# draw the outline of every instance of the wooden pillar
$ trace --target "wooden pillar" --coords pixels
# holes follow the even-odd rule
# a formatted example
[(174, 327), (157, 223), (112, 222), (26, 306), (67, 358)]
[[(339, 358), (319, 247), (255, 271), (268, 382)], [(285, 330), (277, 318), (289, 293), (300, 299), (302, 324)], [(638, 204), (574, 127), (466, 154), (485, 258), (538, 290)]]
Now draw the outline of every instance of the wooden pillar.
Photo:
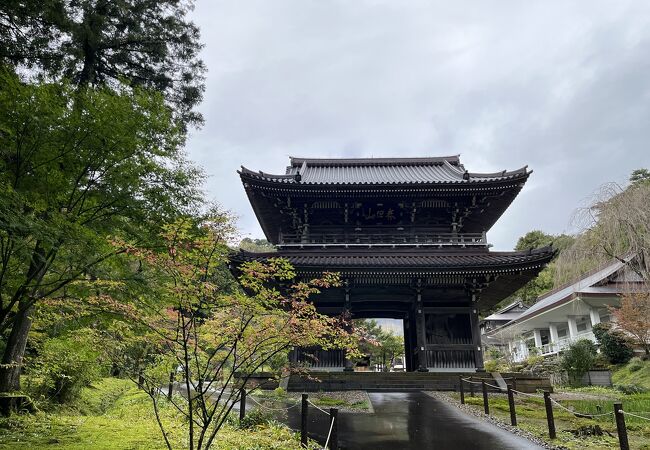
[(482, 346), (478, 310), (478, 298), (477, 294), (472, 294), (472, 303), (470, 313), (470, 320), (472, 335), (472, 342), (474, 346), (475, 363), (476, 371), (479, 372), (484, 372), (483, 350)]
[[(416, 307), (415, 311), (416, 331), (416, 338), (418, 361), (418, 372), (428, 372), (426, 357), (426, 328), (424, 310), (421, 295), (421, 290), (418, 288), (416, 296)], [(420, 280), (418, 280), (418, 285), (420, 284)]]
[(293, 365), (297, 365), (298, 361), (298, 357), (299, 357), (298, 353), (299, 351), (297, 347), (294, 347), (289, 353), (289, 360), (292, 364)]
[(409, 372), (413, 371), (412, 356), (412, 346), (410, 336), (410, 315), (407, 313), (403, 320), (403, 326), (405, 353), (405, 371)]
[[(352, 315), (351, 314), (351, 308), (350, 289), (348, 285), (348, 281), (346, 279), (345, 284), (345, 298), (344, 311), (343, 313), (346, 320), (351, 320)], [(351, 360), (347, 358), (347, 353), (344, 348), (344, 366), (343, 370), (346, 372), (353, 372), (354, 370), (353, 364)]]

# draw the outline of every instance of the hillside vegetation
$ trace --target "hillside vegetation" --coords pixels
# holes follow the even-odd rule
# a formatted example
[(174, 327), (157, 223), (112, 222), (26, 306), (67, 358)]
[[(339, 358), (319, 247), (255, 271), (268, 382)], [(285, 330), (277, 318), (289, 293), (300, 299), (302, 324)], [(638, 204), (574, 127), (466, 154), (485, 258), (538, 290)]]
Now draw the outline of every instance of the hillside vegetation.
[(549, 245), (553, 245), (558, 251), (556, 258), (532, 280), (525, 286), (497, 305), (495, 309), (502, 307), (517, 299), (521, 299), (527, 304), (532, 304), (541, 295), (559, 286), (577, 279), (585, 273), (629, 253), (633, 253), (640, 256), (629, 264), (629, 268), (647, 281), (650, 273), (650, 172), (642, 169), (632, 172), (629, 186), (623, 187), (615, 183), (609, 183), (601, 187), (595, 194), (587, 206), (576, 209), (570, 224), (578, 231), (575, 235), (552, 235), (539, 230), (534, 230), (521, 237), (515, 246), (515, 250), (525, 250)]

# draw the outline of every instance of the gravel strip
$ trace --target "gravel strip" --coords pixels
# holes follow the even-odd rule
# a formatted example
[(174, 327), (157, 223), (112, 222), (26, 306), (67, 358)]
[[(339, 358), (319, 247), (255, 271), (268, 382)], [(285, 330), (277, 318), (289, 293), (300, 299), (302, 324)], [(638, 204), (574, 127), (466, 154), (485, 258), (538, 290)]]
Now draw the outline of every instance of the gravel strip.
[(465, 413), (470, 414), (476, 417), (526, 439), (546, 449), (561, 450), (566, 450), (567, 448), (563, 446), (556, 446), (541, 439), (529, 432), (521, 429), (521, 428), (512, 426), (492, 416), (486, 415), (481, 411), (468, 405), (464, 405), (446, 393), (434, 391), (427, 391), (426, 394), (438, 400), (446, 402), (456, 407)]

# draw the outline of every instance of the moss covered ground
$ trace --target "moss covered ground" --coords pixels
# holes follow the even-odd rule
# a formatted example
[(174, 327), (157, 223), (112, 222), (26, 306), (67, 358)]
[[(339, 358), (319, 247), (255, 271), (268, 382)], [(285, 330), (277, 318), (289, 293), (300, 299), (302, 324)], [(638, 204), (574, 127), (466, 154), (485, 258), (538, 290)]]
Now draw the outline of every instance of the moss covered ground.
[[(99, 449), (162, 449), (166, 448), (156, 421), (148, 396), (127, 380), (107, 378), (82, 391), (81, 398), (72, 405), (32, 414), (15, 414), (9, 418), (0, 418), (0, 449), (59, 449), (64, 450)], [(242, 431), (234, 423), (228, 425), (220, 432), (218, 443), (213, 448), (230, 450), (269, 449), (299, 449), (299, 437), (284, 426), (277, 424), (260, 425)], [(163, 419), (171, 431), (170, 436), (175, 448), (187, 448), (183, 420), (170, 409), (163, 407)]]
[(633, 358), (629, 363), (612, 371), (612, 381), (615, 386), (637, 386), (650, 391), (650, 361), (642, 361), (637, 358)]
[[(615, 388), (589, 387), (573, 389), (556, 388), (554, 396), (562, 406), (579, 413), (598, 414), (613, 412), (613, 403), (621, 402), (625, 411), (631, 412), (650, 418), (650, 361), (640, 361), (636, 359), (627, 364), (615, 369), (612, 377)], [(618, 448), (617, 432), (613, 414), (591, 419), (577, 416), (554, 404), (554, 415), (557, 433), (557, 437), (552, 443), (571, 449), (607, 449)], [(545, 409), (543, 399), (518, 395), (516, 399), (518, 426), (549, 442)], [(626, 415), (626, 420), (629, 442), (632, 449), (650, 450), (650, 421)], [(506, 423), (510, 423), (509, 408), (506, 395), (490, 395), (490, 414)], [(482, 396), (472, 397), (466, 396), (466, 403), (479, 410), (483, 410)], [(602, 430), (602, 435), (593, 435), (596, 425)], [(459, 395), (453, 394), (458, 399)]]

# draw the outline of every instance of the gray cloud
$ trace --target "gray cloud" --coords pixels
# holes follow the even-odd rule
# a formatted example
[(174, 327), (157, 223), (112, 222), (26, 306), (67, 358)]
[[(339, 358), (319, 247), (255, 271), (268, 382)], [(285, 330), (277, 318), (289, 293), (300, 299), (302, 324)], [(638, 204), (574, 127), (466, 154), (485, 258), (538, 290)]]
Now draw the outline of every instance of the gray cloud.
[(202, 108), (207, 126), (193, 133), (188, 145), (190, 156), (209, 172), (208, 190), (216, 200), (239, 215), (243, 233), (262, 236), (235, 171), (241, 165), (270, 172), (283, 172), (288, 155), (323, 157), (434, 155), (461, 154), (462, 162), (474, 172), (517, 168), (527, 164), (535, 171), (524, 190), (488, 236), (498, 249), (511, 249), (519, 235), (536, 228), (555, 233), (568, 231), (571, 212), (603, 182), (624, 181), (634, 168), (650, 166), (650, 3), (642, 1), (475, 2), (299, 0), (199, 1), (193, 15), (206, 45), (203, 55), (209, 70), (206, 96)]

